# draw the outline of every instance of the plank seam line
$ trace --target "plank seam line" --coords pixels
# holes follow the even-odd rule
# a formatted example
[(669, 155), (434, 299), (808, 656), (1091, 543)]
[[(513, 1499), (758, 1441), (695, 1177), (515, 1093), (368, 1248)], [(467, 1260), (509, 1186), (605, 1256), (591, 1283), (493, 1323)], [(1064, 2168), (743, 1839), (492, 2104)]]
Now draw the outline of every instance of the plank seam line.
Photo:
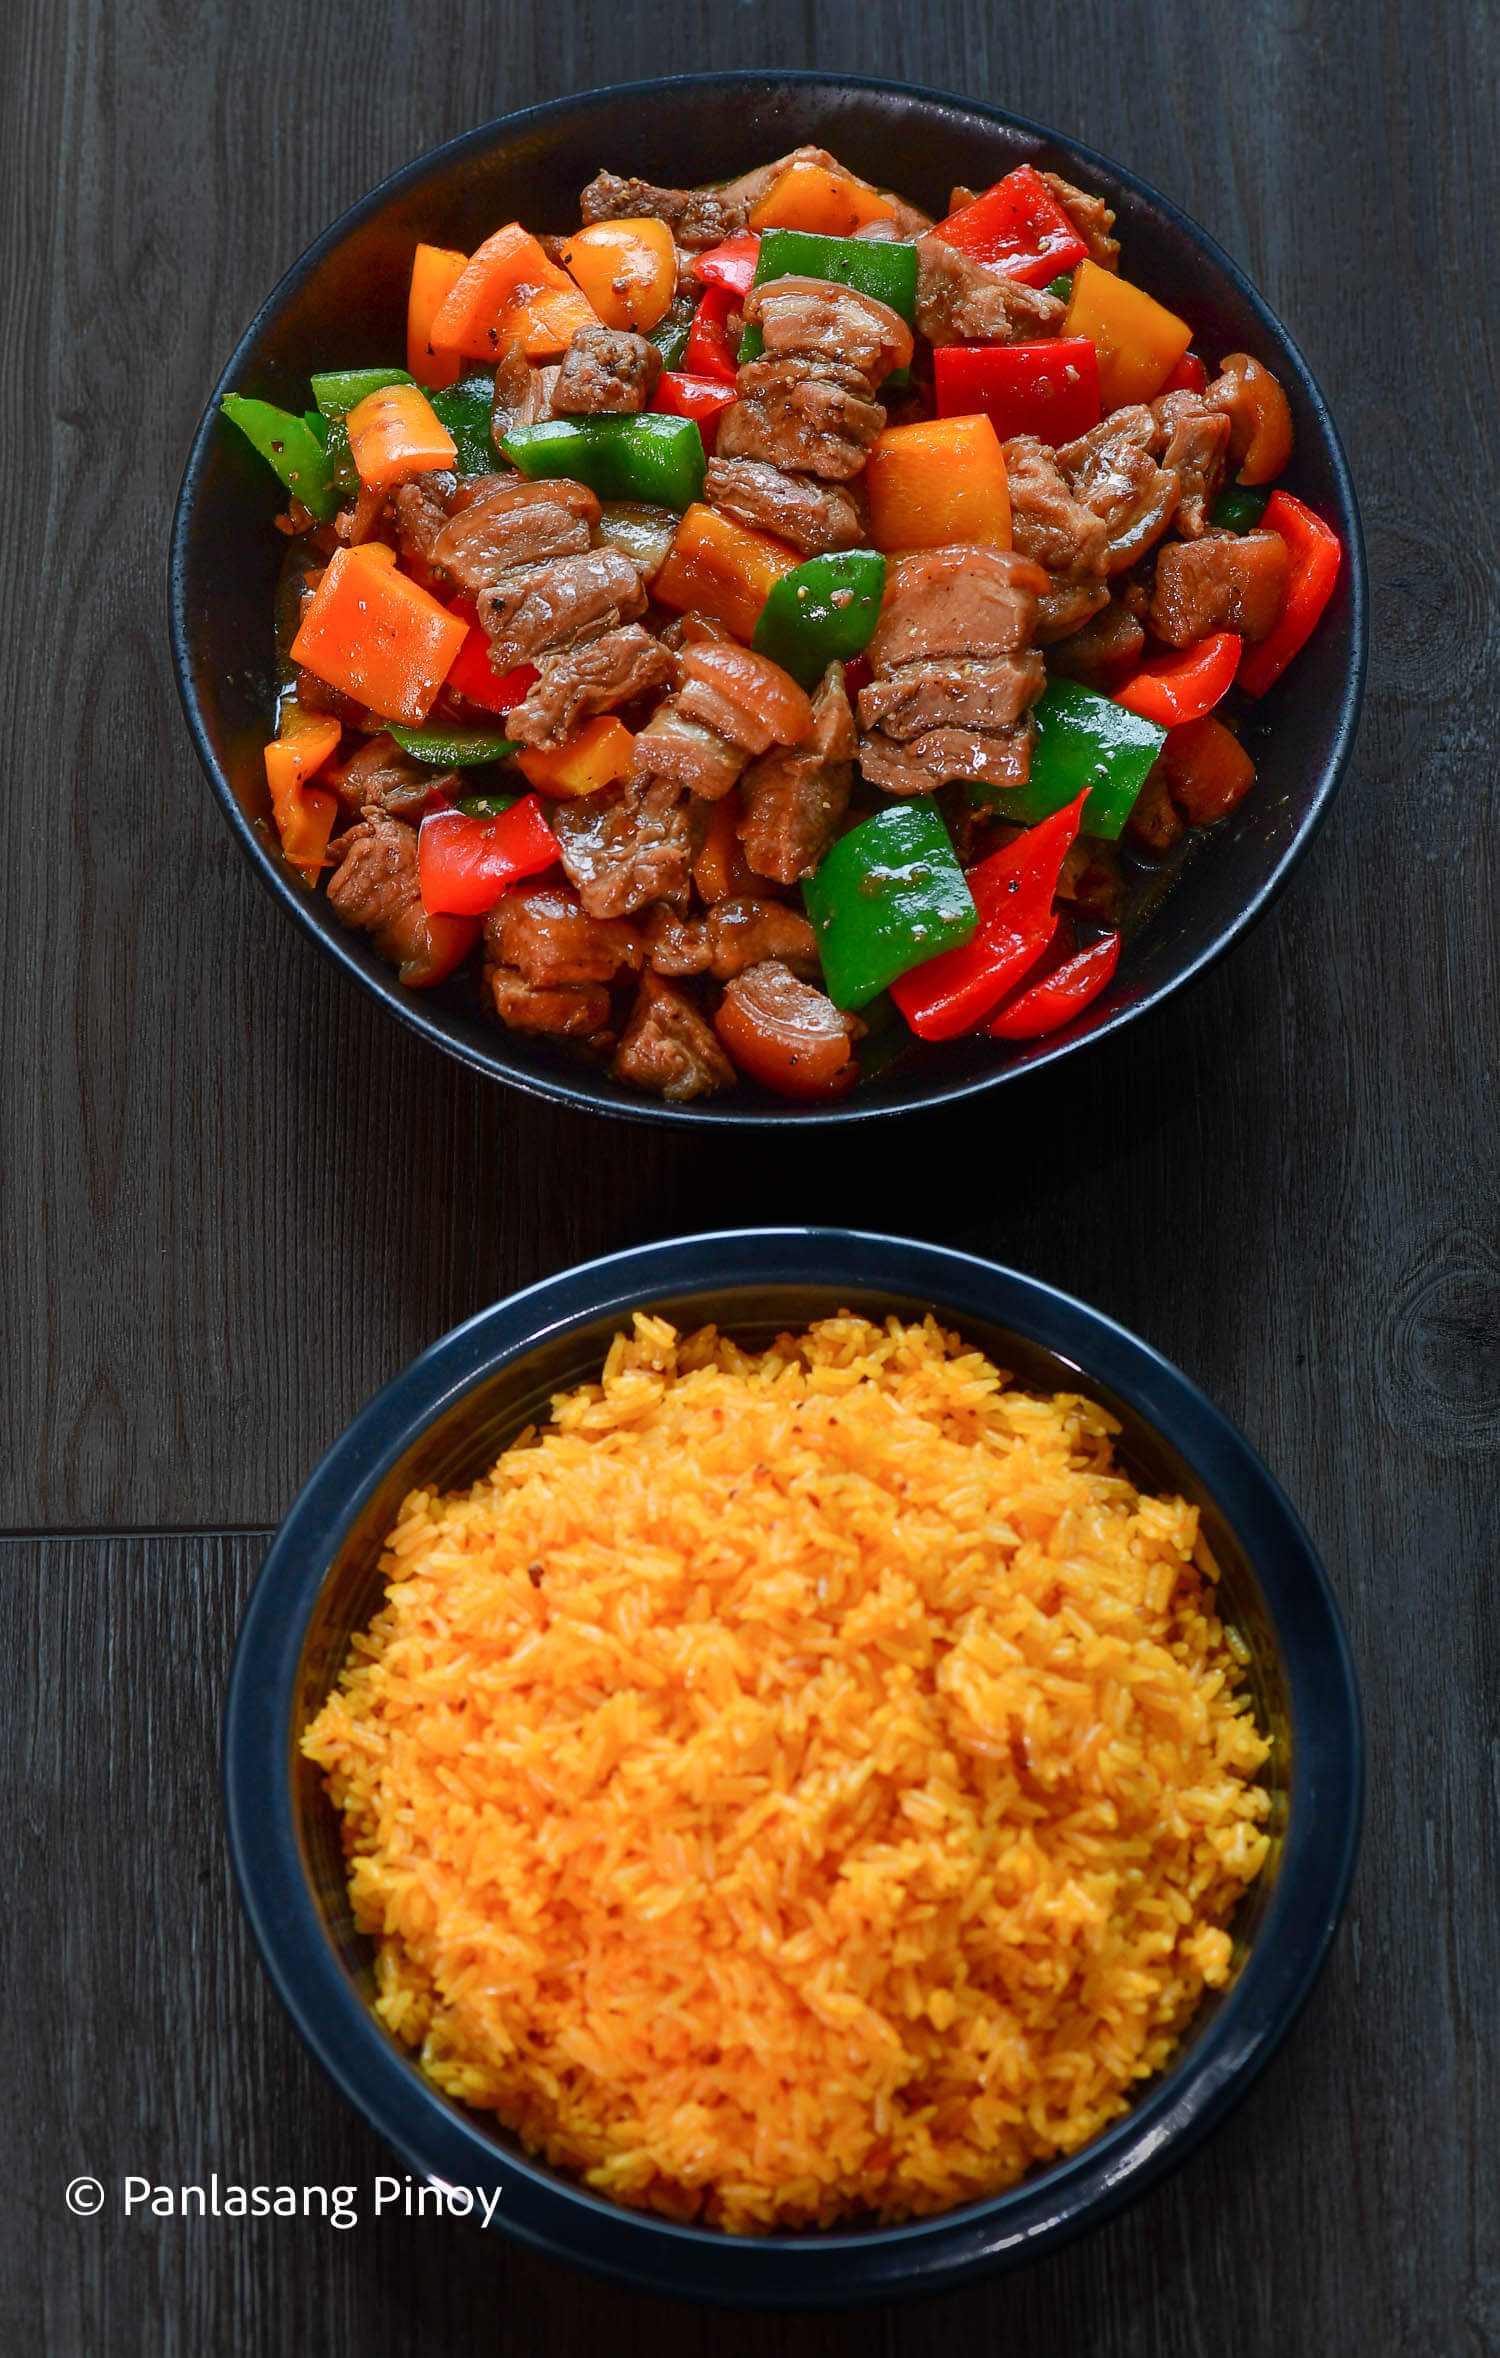
[(276, 1524), (236, 1525), (66, 1526), (15, 1527), (0, 1529), (0, 1543), (13, 1545), (89, 1541), (129, 1541), (256, 1538), (270, 1540), (278, 1528)]

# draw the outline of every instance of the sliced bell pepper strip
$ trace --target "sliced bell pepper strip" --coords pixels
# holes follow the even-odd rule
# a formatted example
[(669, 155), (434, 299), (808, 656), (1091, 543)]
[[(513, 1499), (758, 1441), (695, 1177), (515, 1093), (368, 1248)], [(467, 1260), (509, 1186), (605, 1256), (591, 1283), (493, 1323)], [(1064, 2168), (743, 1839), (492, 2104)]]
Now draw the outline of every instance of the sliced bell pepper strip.
[(742, 299), (750, 292), (759, 258), (760, 236), (756, 231), (748, 229), (737, 233), (717, 246), (694, 256), (691, 265), (691, 275), (702, 284), (723, 287)]
[(1199, 357), (1190, 350), (1184, 353), (1163, 384), (1162, 392), (1188, 391), (1201, 395), (1206, 389), (1208, 380), (1205, 365)]
[(1082, 823), (1084, 833), (1117, 840), (1166, 737), (1166, 729), (1070, 679), (1053, 679), (1031, 713), (1036, 729), (1026, 784), (997, 791), (979, 783), (970, 787), (970, 799), (994, 809), (997, 814), (1031, 828), (1087, 790)]
[(676, 289), (677, 253), (671, 230), (659, 219), (643, 216), (601, 221), (584, 227), (567, 241), (561, 260), (604, 324), (614, 330), (646, 333), (659, 324), (670, 307)]
[(317, 373), (310, 378), (310, 385), (319, 413), (330, 422), (343, 419), (371, 394), (392, 385), (412, 385), (415, 379), (405, 371), (394, 367), (372, 367), (361, 369)]
[(891, 997), (914, 1031), (928, 1041), (952, 1038), (976, 1025), (1045, 953), (1054, 932), (1053, 902), (1063, 860), (1077, 834), (1086, 797), (1083, 793), (1009, 845), (968, 871), (966, 881), (977, 911), (977, 927), (969, 944), (919, 965), (891, 982)]
[(393, 383), (370, 392), (345, 416), (351, 451), (362, 486), (370, 492), (388, 492), (420, 473), (454, 466), (458, 454), (454, 440), (435, 413), (425, 393), (417, 386)]
[(1222, 493), (1210, 512), (1210, 523), (1217, 530), (1225, 530), (1241, 534), (1260, 528), (1270, 494), (1265, 490), (1252, 487), (1231, 486)]
[(701, 898), (708, 906), (738, 894), (754, 894), (757, 882), (744, 857), (738, 830), (742, 808), (737, 787), (730, 793), (711, 805), (705, 837), (692, 868), (693, 883)]
[(697, 502), (686, 510), (667, 559), (651, 586), (656, 600), (679, 611), (698, 611), (722, 620), (739, 639), (749, 643), (774, 582), (800, 562), (795, 551), (770, 536), (740, 525)]
[(1102, 993), (1117, 969), (1121, 944), (1120, 934), (1111, 933), (1069, 958), (1041, 978), (1026, 984), (1007, 1000), (986, 1026), (991, 1037), (1016, 1041), (1044, 1036), (1068, 1023)]
[(797, 565), (773, 582), (753, 631), (752, 646), (776, 662), (807, 690), (815, 688), (831, 661), (851, 658), (868, 642), (879, 619), (886, 574), (886, 558), (871, 549), (821, 555)]
[(532, 793), (495, 818), (476, 818), (455, 809), (435, 811), (423, 818), (418, 843), (419, 882), (423, 905), (430, 913), (475, 917), (485, 914), (513, 883), (551, 867), (561, 850), (536, 797)]
[(477, 621), (477, 608), (472, 600), (461, 598), (450, 600), (448, 612), (462, 621), (467, 635), (447, 673), (444, 685), (469, 702), (503, 715), (519, 704), (540, 673), (535, 666), (524, 664), (503, 675), (495, 670), (489, 658), (490, 639)]
[(1113, 699), (1126, 709), (1167, 728), (1200, 719), (1217, 705), (1234, 681), (1244, 642), (1237, 633), (1223, 631), (1210, 634), (1186, 649), (1147, 660), (1130, 679), (1113, 691)]
[(737, 367), (736, 356), (730, 345), (726, 324), (729, 311), (738, 308), (741, 299), (724, 286), (712, 284), (706, 287), (693, 319), (682, 356), (684, 373), (706, 379), (715, 379), (732, 387), (736, 383)]
[(719, 415), (735, 398), (734, 387), (717, 378), (693, 376), (684, 372), (663, 371), (658, 380), (650, 407), (655, 412), (692, 419), (699, 427), (706, 451), (713, 449)]
[(601, 790), (629, 774), (634, 754), (634, 736), (614, 715), (602, 715), (587, 721), (575, 736), (560, 747), (547, 749), (522, 748), (518, 752), (518, 764), (532, 786), (554, 797), (577, 797)]
[(575, 330), (596, 320), (592, 307), (572, 278), (548, 257), (536, 239), (516, 222), (492, 234), (473, 254), (432, 318), (428, 339), (437, 352), (450, 351), (467, 358), (497, 361), (512, 339), (519, 337), (530, 360), (554, 360), (565, 350)]
[(999, 274), (1041, 288), (1085, 258), (1088, 249), (1072, 220), (1034, 168), (1026, 164), (1010, 172), (971, 202), (936, 225), (934, 235)]
[(430, 340), (434, 318), (468, 265), (469, 257), (460, 250), (442, 249), (419, 242), (414, 253), (408, 300), (407, 325), (407, 365), (413, 379), (434, 390), (452, 383), (462, 374), (462, 360), (456, 352), (438, 350)]
[(388, 732), (402, 750), (415, 759), (443, 770), (500, 762), (519, 749), (500, 731), (465, 731), (438, 724), (416, 729), (393, 724)]
[(694, 315), (694, 308), (690, 291), (685, 288), (680, 290), (671, 307), (660, 323), (650, 331), (647, 339), (660, 351), (664, 369), (680, 369), (683, 364)]
[(464, 475), (496, 471), (501, 466), (501, 455), (493, 440), (491, 424), (495, 388), (491, 377), (480, 371), (430, 395), (432, 411), (455, 441), (458, 471)]
[(398, 981), (410, 989), (431, 989), (447, 980), (462, 963), (479, 939), (480, 925), (474, 916), (426, 913), (421, 948), (415, 955), (409, 956), (398, 966)]
[(1210, 715), (1169, 730), (1159, 761), (1173, 801), (1192, 824), (1210, 825), (1234, 809), (1254, 781), (1255, 763), (1231, 731)]
[(803, 888), (805, 906), (817, 937), (826, 988), (835, 1006), (847, 1010), (863, 1007), (910, 969), (969, 942), (979, 918), (940, 812), (926, 800), (891, 806), (856, 825), (833, 845)]
[(305, 713), (293, 701), (282, 708), (278, 738), (264, 748), (264, 762), (273, 815), (284, 856), (301, 870), (305, 881), (311, 883), (322, 866), (339, 808), (335, 794), (308, 783), (338, 746), (343, 730), (335, 718)]
[(335, 483), (329, 451), (307, 419), (252, 397), (232, 394), (222, 399), (221, 410), (269, 465), (290, 494), (299, 499), (319, 524), (330, 522), (340, 507), (340, 493)]
[(1238, 685), (1257, 698), (1265, 693), (1308, 639), (1330, 598), (1338, 576), (1342, 556), (1341, 543), (1331, 527), (1302, 502), (1279, 488), (1270, 496), (1262, 522), (1264, 529), (1276, 532), (1287, 545), (1291, 562), (1291, 576), (1286, 606), (1281, 619), (1268, 637), (1246, 647), (1237, 676)]
[(580, 422), (557, 420), (511, 430), (502, 439), (503, 452), (530, 479), (565, 477), (588, 485), (601, 499), (643, 502), (685, 511), (702, 495), (706, 463), (702, 437), (691, 419), (648, 413), (634, 416), (598, 417)]
[(872, 539), (879, 550), (892, 554), (947, 546), (958, 541), (1009, 549), (1013, 539), (1007, 471), (996, 432), (988, 417), (979, 415), (922, 422), (886, 429), (871, 448), (863, 480), (869, 503)]
[(783, 171), (747, 216), (751, 230), (790, 229), (848, 239), (870, 221), (894, 218), (895, 207), (868, 184), (842, 171), (836, 173), (809, 159), (796, 159)]
[(793, 975), (785, 966), (768, 960), (731, 979), (713, 1022), (718, 1036), (739, 1070), (776, 1093), (801, 1101), (842, 1095), (858, 1076), (851, 1056), (850, 1023), (824, 994)]
[(291, 660), (384, 718), (417, 724), (423, 721), (466, 636), (467, 625), (416, 584), (396, 571), (392, 552), (377, 542), (334, 552), (291, 646)]
[(933, 355), (937, 409), (940, 419), (983, 413), (990, 419), (1001, 441), (1015, 435), (1034, 435), (1055, 448), (1082, 435), (1101, 422), (1098, 362), (1094, 344), (1083, 338), (1058, 339), (1034, 344), (942, 346)]
[(1192, 327), (1146, 293), (1086, 258), (1078, 263), (1061, 333), (1065, 338), (1088, 337), (1097, 347), (1102, 405), (1106, 413), (1128, 404), (1149, 401), (1160, 392), (1192, 340)]

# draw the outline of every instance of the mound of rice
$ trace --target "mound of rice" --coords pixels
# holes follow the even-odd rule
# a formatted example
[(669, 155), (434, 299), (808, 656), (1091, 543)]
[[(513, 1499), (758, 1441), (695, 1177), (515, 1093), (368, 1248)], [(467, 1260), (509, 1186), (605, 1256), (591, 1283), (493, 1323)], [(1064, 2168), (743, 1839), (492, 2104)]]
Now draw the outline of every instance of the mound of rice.
[(555, 1400), (552, 1425), (523, 1436), (466, 1496), (409, 1495), (383, 1561), (388, 1600), (304, 1741), (343, 1816), (354, 1912), (378, 1944), (378, 2011), (443, 2092), (496, 2114), (530, 2146), (617, 2201), (742, 2231), (927, 2214), (997, 2190), (1098, 2134), (1165, 2062), (1204, 1989), (1230, 1974), (1229, 1915), (1266, 1856), (1263, 1741), (1242, 1690), (1243, 1645), (1216, 1618), (1190, 1506), (1141, 1494), (1112, 1466), (1110, 1418), (1082, 1398), (1033, 1399), (936, 1324), (876, 1326), (842, 1315), (751, 1356), (710, 1328), (684, 1339), (654, 1318), (614, 1341), (601, 1381)]

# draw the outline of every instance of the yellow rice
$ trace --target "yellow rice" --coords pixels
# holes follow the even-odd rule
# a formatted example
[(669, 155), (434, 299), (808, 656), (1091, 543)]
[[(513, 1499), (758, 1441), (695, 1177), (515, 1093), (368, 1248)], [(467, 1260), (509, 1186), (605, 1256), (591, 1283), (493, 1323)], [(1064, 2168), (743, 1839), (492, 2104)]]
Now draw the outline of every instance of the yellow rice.
[(1262, 1740), (1205, 1572), (1193, 1507), (1140, 1494), (1113, 1465), (1108, 1415), (1075, 1395), (1035, 1399), (934, 1323), (879, 1328), (846, 1314), (753, 1355), (708, 1328), (683, 1340), (659, 1318), (614, 1341), (601, 1380), (563, 1397), (465, 1496), (409, 1495), (383, 1561), (388, 1600), (304, 1741), (343, 1816), (354, 1910), (377, 1944), (379, 2014), (448, 2096), (494, 2112), (532, 2148), (620, 2202), (742, 2231), (931, 2213), (999, 2189), (1098, 2134), (1164, 2064), (1202, 1993), (1232, 1971), (1227, 1919), (1267, 1853)]

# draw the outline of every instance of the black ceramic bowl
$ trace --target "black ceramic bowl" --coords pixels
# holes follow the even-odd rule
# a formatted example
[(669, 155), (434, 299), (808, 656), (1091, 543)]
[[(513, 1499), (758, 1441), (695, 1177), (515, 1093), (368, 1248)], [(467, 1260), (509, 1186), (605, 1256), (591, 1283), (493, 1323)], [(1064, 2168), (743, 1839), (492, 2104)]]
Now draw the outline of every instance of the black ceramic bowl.
[[(1169, 202), (1121, 167), (1031, 122), (971, 102), (888, 83), (808, 74), (735, 73), (641, 83), (555, 102), (477, 129), (394, 175), (326, 231), (269, 297), (227, 364), (192, 447), (179, 502), (171, 556), (171, 620), (178, 680), (194, 740), (231, 827), (265, 885), (338, 962), (415, 1030), (475, 1067), (534, 1092), (598, 1109), (672, 1123), (844, 1123), (955, 1099), (1051, 1060), (1139, 1016), (1203, 969), (1263, 912), (1308, 843), (1338, 784), (1355, 732), (1367, 638), (1364, 562), (1357, 506), (1339, 439), (1321, 395), (1292, 340), (1229, 257)], [(954, 182), (983, 186), (1024, 159), (1057, 165), (1115, 206), (1129, 274), (1188, 320), (1209, 356), (1245, 349), (1269, 365), (1288, 391), (1297, 449), (1286, 483), (1337, 527), (1349, 559), (1314, 639), (1258, 710), (1247, 738), (1260, 766), (1256, 788), (1230, 820), (1193, 844), (1185, 875), (1130, 937), (1110, 991), (1066, 1031), (1024, 1048), (978, 1039), (936, 1047), (877, 1042), (860, 1086), (833, 1108), (788, 1105), (751, 1087), (682, 1107), (647, 1097), (481, 1016), (473, 988), (416, 994), (287, 869), (273, 843), (261, 757), (271, 705), (272, 597), (282, 546), (269, 521), (284, 498), (260, 460), (216, 412), (222, 394), (244, 390), (301, 410), (311, 369), (361, 364), (404, 352), (406, 289), (414, 241), (470, 248), (508, 217), (542, 229), (573, 226), (579, 190), (601, 165), (676, 185), (724, 178), (808, 140), (827, 145), (851, 166), (942, 214)]]
[[(1355, 1855), (1362, 1789), (1362, 1740), (1354, 1679), (1337, 1609), (1305, 1531), (1263, 1464), (1195, 1387), (1145, 1345), (1083, 1305), (1033, 1280), (939, 1247), (837, 1230), (761, 1230), (702, 1236), (639, 1248), (573, 1269), (486, 1311), (430, 1348), (366, 1408), (323, 1462), (282, 1525), (246, 1611), (232, 1674), (224, 1733), (229, 1842), (244, 1904), (268, 1970), (300, 2033), (343, 2093), (424, 2179), (501, 2191), (495, 2223), (551, 2253), (659, 2293), (742, 2306), (834, 2305), (936, 2291), (1035, 2256), (1107, 2216), (1177, 2163), (1243, 2094), (1302, 2006), (1335, 1928)], [(1222, 1573), (1223, 1610), (1248, 1638), (1258, 1714), (1272, 1738), (1273, 1855), (1236, 1919), (1237, 1978), (1198, 2012), (1176, 2060), (1121, 2122), (1082, 2151), (1000, 2197), (902, 2228), (740, 2238), (615, 2208), (521, 2151), (514, 2139), (436, 2094), (370, 2011), (371, 1949), (351, 1921), (335, 1814), (297, 1744), (344, 1660), (349, 1638), (379, 1609), (378, 1550), (409, 1487), (467, 1485), (560, 1389), (596, 1376), (610, 1338), (638, 1307), (663, 1311), (688, 1328), (710, 1319), (752, 1341), (840, 1309), (919, 1316), (931, 1308), (1034, 1390), (1084, 1389), (1121, 1419), (1121, 1459), (1138, 1482), (1195, 1500)]]

